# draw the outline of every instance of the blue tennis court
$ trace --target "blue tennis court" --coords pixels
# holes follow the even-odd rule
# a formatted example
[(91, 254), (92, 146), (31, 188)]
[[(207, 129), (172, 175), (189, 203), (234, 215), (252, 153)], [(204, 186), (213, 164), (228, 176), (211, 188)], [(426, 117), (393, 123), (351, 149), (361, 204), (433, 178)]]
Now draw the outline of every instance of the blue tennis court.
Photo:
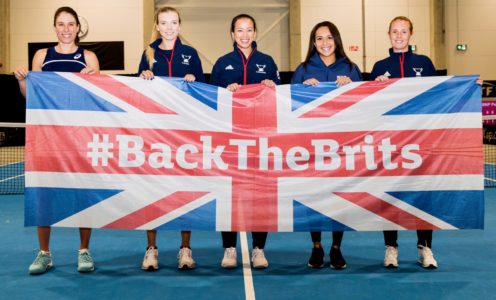
[[(158, 240), (160, 269), (155, 272), (145, 272), (139, 269), (146, 245), (145, 233), (141, 231), (113, 230), (94, 230), (91, 248), (96, 264), (95, 273), (81, 274), (76, 271), (76, 262), (79, 239), (77, 229), (55, 228), (52, 233), (51, 248), (55, 267), (42, 276), (28, 276), (27, 268), (34, 258), (38, 248), (36, 229), (31, 227), (23, 227), (23, 196), (0, 196), (0, 236), (3, 243), (0, 255), (0, 290), (9, 299), (30, 299), (34, 297), (50, 299), (89, 299), (93, 298), (114, 299), (350, 299), (375, 299), (382, 298), (405, 299), (490, 299), (496, 291), (496, 219), (494, 213), (496, 209), (496, 189), (485, 190), (486, 207), (485, 230), (442, 231), (434, 233), (433, 248), (440, 267), (436, 270), (426, 270), (417, 265), (416, 236), (414, 231), (399, 232), (399, 268), (395, 270), (382, 268), (384, 249), (381, 232), (346, 232), (342, 248), (349, 267), (341, 272), (329, 268), (311, 269), (306, 266), (311, 249), (311, 241), (308, 233), (270, 233), (265, 250), (271, 266), (266, 271), (240, 267), (234, 270), (226, 270), (219, 267), (223, 251), (219, 232), (193, 232), (192, 245), (197, 268), (185, 272), (176, 268), (176, 257), (180, 239), (178, 232), (159, 232)], [(330, 234), (323, 234), (323, 241), (327, 251), (330, 245)], [(247, 249), (238, 242), (238, 260)]]

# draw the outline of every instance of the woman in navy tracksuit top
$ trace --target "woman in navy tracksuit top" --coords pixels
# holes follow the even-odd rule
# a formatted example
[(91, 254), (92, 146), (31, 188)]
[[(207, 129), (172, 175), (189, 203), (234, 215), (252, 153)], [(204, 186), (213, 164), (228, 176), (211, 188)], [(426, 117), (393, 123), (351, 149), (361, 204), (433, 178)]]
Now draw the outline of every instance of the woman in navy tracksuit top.
[[(335, 82), (339, 86), (354, 81), (361, 81), (362, 79), (360, 70), (347, 56), (344, 50), (342, 40), (338, 28), (331, 22), (325, 21), (315, 25), (310, 34), (308, 51), (305, 61), (297, 67), (292, 78), (291, 83), (301, 83), (311, 85), (317, 85), (321, 82)], [(346, 262), (341, 253), (340, 247), (343, 236), (343, 231), (334, 231), (332, 234), (332, 246), (330, 252), (330, 267), (336, 269), (342, 269), (346, 267)], [(320, 268), (324, 266), (324, 251), (321, 242), (321, 232), (311, 232), (311, 236), (313, 244), (312, 254), (308, 262), (308, 266), (314, 268)]]
[[(55, 47), (41, 49), (36, 52), (33, 58), (32, 65), (32, 71), (38, 71), (79, 72), (83, 74), (99, 74), (99, 63), (95, 54), (91, 51), (78, 47), (80, 26), (78, 15), (71, 7), (61, 7), (55, 12), (54, 19), (54, 27), (58, 39), (58, 43)], [(29, 274), (40, 274), (46, 272), (52, 265), (52, 258), (49, 247), (51, 230), (50, 226), (38, 226), (38, 237), (40, 250), (36, 258), (29, 268)], [(91, 234), (91, 228), (80, 228), (80, 247), (78, 255), (78, 266), (77, 270), (80, 272), (90, 272), (94, 270), (94, 263), (89, 251), (89, 246)], [(15, 70), (14, 74), (19, 83), (21, 92), (25, 97), (26, 91), (26, 83), (25, 79), (28, 74), (27, 67), (21, 66)]]
[[(190, 82), (194, 81), (205, 82), (201, 61), (197, 52), (194, 48), (183, 44), (178, 36), (180, 29), (180, 17), (178, 11), (171, 7), (161, 7), (155, 14), (155, 22), (151, 40), (153, 41), (144, 52), (141, 59), (138, 72), (139, 76), (149, 80), (154, 76), (181, 77)], [(166, 20), (167, 16), (170, 16), (171, 20)]]
[[(181, 44), (179, 37), (181, 19), (178, 11), (171, 7), (164, 6), (157, 10), (154, 17), (154, 25), (152, 31), (152, 42), (143, 53), (138, 72), (139, 76), (145, 79), (153, 79), (154, 76), (181, 77), (188, 82), (198, 81), (205, 82), (204, 76), (200, 59), (195, 49), (189, 46)], [(147, 230), (147, 237), (148, 244), (142, 264), (142, 270), (158, 270), (158, 251), (156, 243), (157, 230)], [(178, 256), (178, 268), (183, 269), (193, 269), (196, 265), (193, 259), (190, 245), (191, 231), (181, 231), (181, 244)]]
[[(254, 40), (256, 36), (256, 24), (254, 18), (244, 13), (233, 18), (231, 25), (231, 34), (234, 41), (234, 50), (218, 59), (213, 67), (210, 84), (226, 88), (233, 93), (242, 85), (262, 83), (267, 86), (274, 86), (280, 83), (280, 80), (277, 67), (273, 59), (269, 56), (258, 51)], [(236, 250), (237, 232), (222, 232), (223, 247), (225, 248), (224, 255), (221, 265), (224, 268), (235, 268), (237, 264)], [(266, 268), (268, 263), (263, 250), (267, 236), (267, 232), (252, 232), (253, 241), (252, 262), (254, 268)]]
[[(392, 46), (389, 50), (390, 56), (382, 60), (375, 63), (371, 72), (371, 79), (378, 81), (386, 81), (390, 78), (417, 77), (426, 76), (435, 76), (436, 72), (435, 68), (431, 60), (427, 56), (414, 54), (409, 44), (410, 39), (413, 32), (413, 23), (406, 17), (400, 16), (393, 19), (390, 23), (388, 35)], [(425, 268), (437, 268), (437, 263), (431, 250), (432, 236), (432, 230), (417, 230), (418, 239), (417, 244), (419, 255), (419, 263)], [(384, 262), (384, 266), (390, 268), (398, 268), (397, 231), (384, 231), (384, 238), (386, 248)]]

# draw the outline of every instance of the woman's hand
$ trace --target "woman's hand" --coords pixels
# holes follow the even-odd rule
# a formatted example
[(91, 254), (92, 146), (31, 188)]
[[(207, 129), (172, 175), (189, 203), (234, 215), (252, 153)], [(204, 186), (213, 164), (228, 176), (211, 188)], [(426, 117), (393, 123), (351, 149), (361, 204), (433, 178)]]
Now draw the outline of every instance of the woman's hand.
[(379, 75), (381, 76), (376, 77), (375, 81), (382, 82), (388, 81), (389, 79), (389, 77), (384, 75)]
[(197, 79), (196, 78), (193, 74), (187, 74), (184, 76), (184, 80), (188, 82), (193, 82)]
[(481, 86), (483, 85), (483, 80), (480, 78), (479, 77), (476, 81), (476, 85), (477, 84)]
[(79, 72), (82, 74), (88, 74), (92, 75), (93, 74), (97, 74), (96, 70), (90, 67), (87, 67), (83, 69)]
[(233, 83), (227, 86), (227, 90), (231, 91), (229, 92), (234, 92), (240, 88), (238, 87), (242, 86), (237, 83)]
[(273, 87), (277, 85), (274, 83), (275, 82), (269, 79), (264, 79), (266, 80), (262, 80), (261, 83), (262, 84), (268, 87)]
[(152, 71), (148, 70), (144, 70), (140, 75), (140, 77), (146, 80), (152, 80), (154, 77), (154, 73)]
[(303, 80), (303, 84), (315, 86), (319, 84), (320, 83), (317, 79), (313, 78), (310, 78), (308, 79), (304, 81)]
[(337, 76), (337, 80), (335, 82), (337, 86), (342, 86), (347, 84), (353, 81), (347, 76)]
[(25, 66), (19, 66), (14, 72), (14, 74), (15, 78), (19, 81), (24, 81), (27, 76), (29, 72)]

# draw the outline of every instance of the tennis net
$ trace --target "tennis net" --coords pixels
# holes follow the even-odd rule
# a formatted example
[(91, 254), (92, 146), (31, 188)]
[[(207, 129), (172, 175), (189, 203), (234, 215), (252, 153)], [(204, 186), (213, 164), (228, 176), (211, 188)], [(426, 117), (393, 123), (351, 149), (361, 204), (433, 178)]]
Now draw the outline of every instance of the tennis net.
[(488, 115), (483, 117), (483, 130), (484, 152), (484, 170), (485, 176), (484, 187), (496, 187), (496, 115)]
[(0, 194), (24, 194), (24, 155), (25, 133), (25, 124), (21, 123), (0, 123)]

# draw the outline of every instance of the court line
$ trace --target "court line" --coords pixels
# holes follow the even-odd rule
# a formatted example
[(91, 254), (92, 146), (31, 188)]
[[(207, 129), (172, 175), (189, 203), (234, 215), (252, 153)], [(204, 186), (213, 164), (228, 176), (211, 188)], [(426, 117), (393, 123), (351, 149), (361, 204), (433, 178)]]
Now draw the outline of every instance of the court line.
[(22, 176), (24, 176), (24, 174), (22, 174), (12, 177), (7, 178), (0, 180), (0, 183), (3, 182), (10, 180), (12, 180)]
[(255, 300), (255, 295), (253, 281), (251, 266), (250, 261), (249, 251), (247, 239), (247, 232), (240, 232), (241, 252), (242, 256), (243, 272), (245, 291), (245, 295), (247, 300)]
[(495, 182), (496, 184), (496, 180), (491, 178), (485, 177), (484, 180), (491, 181), (491, 182)]

